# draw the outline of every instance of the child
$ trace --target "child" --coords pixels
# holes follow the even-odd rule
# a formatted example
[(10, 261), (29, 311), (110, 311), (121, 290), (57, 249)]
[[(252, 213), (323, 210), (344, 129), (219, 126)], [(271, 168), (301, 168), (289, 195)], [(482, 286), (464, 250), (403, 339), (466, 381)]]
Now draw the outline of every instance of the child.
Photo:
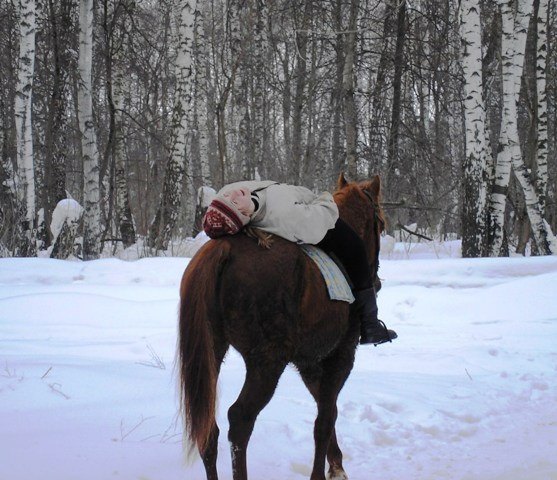
[(231, 184), (222, 188), (209, 206), (203, 221), (203, 227), (208, 236), (212, 238), (237, 233), (247, 224), (297, 243), (313, 244), (334, 255), (342, 262), (354, 286), (353, 291), (355, 299), (354, 306), (361, 318), (361, 344), (379, 344), (391, 341), (397, 337), (396, 332), (387, 329), (384, 323), (377, 318), (376, 296), (364, 244), (360, 238), (348, 224), (339, 218), (338, 208), (331, 194), (327, 192), (316, 195), (305, 187), (282, 184), (270, 181), (245, 181)]

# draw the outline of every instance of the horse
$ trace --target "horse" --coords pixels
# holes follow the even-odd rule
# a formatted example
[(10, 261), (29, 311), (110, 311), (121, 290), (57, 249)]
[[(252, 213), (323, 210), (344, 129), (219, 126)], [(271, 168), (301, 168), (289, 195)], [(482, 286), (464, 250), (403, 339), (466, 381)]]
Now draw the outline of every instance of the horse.
[[(317, 415), (314, 426), (315, 448), (311, 480), (344, 480), (348, 478), (343, 468), (342, 455), (336, 438), (337, 398), (352, 369), (360, 331), (360, 320), (351, 310), (347, 302), (330, 300), (320, 271), (297, 244), (276, 237), (271, 248), (263, 248), (247, 235), (238, 234), (209, 241), (193, 257), (185, 270), (180, 287), (178, 356), (180, 403), (190, 455), (196, 446), (204, 464), (207, 480), (218, 480), (216, 464), (219, 429), (215, 420), (216, 385), (221, 365), (230, 345), (242, 355), (246, 369), (245, 382), (237, 399), (228, 410), (229, 427), (228, 436), (231, 447), (233, 480), (247, 480), (246, 450), (257, 416), (271, 399), (281, 375), (288, 363), (293, 363), (317, 404)], [(366, 245), (369, 267), (377, 283), (378, 258), (381, 232), (385, 226), (380, 205), (380, 180), (378, 176), (363, 182), (348, 182), (341, 173), (334, 196), (341, 217), (358, 233)], [(328, 477), (324, 476), (326, 458), (329, 464)]]

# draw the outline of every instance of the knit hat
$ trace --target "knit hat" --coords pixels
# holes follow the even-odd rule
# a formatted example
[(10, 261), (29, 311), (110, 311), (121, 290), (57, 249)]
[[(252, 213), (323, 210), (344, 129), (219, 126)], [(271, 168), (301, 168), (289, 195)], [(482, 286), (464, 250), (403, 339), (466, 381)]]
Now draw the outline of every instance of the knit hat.
[(236, 205), (223, 196), (219, 196), (211, 202), (203, 219), (203, 228), (206, 234), (211, 238), (215, 238), (226, 235), (233, 235), (237, 233), (250, 221), (250, 217), (240, 212)]

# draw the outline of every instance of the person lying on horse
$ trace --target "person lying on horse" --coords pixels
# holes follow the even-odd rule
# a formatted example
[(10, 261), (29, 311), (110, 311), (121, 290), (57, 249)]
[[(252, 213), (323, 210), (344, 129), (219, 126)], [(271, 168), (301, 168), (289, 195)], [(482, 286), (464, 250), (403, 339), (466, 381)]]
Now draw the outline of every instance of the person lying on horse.
[(361, 317), (361, 344), (379, 344), (391, 341), (398, 336), (393, 330), (389, 330), (379, 318), (375, 290), (364, 243), (358, 235), (346, 222), (339, 218), (338, 208), (331, 194), (326, 191), (318, 195), (304, 187), (284, 184), (271, 181), (243, 181), (227, 185), (220, 190), (208, 208), (203, 220), (203, 229), (210, 238), (217, 238), (224, 235), (233, 235), (242, 230), (244, 226), (249, 225), (299, 244), (312, 244), (337, 257), (344, 267), (352, 283), (355, 300), (353, 308)]

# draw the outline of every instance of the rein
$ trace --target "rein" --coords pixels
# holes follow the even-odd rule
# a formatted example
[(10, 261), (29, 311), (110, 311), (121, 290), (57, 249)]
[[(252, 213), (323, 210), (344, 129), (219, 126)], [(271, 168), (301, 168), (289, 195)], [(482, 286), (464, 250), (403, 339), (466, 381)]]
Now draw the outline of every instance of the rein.
[(378, 225), (384, 225), (384, 221), (380, 218), (379, 213), (379, 205), (372, 196), (370, 192), (364, 189), (363, 192), (370, 201), (372, 205), (374, 213), (374, 219), (376, 226), (375, 230), (376, 242), (376, 247), (375, 264), (373, 274), (374, 283), (378, 278), (379, 263), (380, 243), (380, 234), (379, 230)]

